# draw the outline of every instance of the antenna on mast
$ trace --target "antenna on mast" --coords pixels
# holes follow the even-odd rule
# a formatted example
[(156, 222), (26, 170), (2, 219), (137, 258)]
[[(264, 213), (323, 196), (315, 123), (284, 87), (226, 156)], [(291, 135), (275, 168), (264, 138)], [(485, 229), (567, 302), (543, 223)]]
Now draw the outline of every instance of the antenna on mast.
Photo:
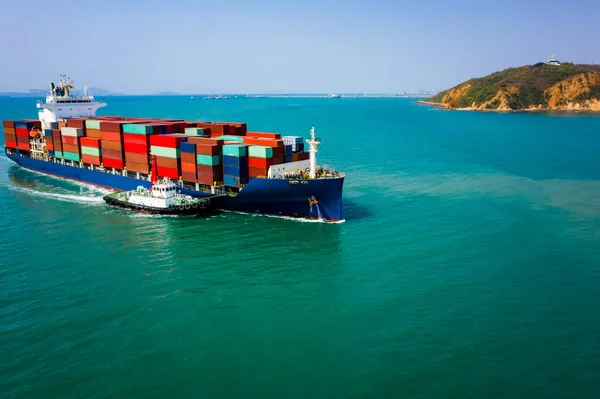
[(310, 150), (309, 148), (310, 158), (310, 179), (316, 179), (316, 154), (318, 151), (318, 147), (320, 144), (320, 140), (315, 136), (314, 124), (311, 128), (310, 133), (311, 138), (305, 141), (309, 144)]

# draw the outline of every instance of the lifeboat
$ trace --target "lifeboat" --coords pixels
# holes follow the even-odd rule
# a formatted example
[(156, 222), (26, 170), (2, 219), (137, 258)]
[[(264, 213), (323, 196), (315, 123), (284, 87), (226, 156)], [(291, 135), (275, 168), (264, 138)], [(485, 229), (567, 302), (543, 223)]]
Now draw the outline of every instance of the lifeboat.
[(29, 136), (33, 138), (39, 138), (41, 135), (41, 131), (34, 128), (33, 127), (29, 133)]

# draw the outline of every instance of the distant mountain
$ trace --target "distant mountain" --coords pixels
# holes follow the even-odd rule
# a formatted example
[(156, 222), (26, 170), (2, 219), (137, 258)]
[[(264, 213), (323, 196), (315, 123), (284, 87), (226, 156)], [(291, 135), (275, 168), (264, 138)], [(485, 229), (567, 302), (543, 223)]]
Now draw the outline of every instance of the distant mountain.
[[(48, 93), (50, 89), (31, 89), (25, 92), (0, 92), (0, 96), (19, 97), (45, 97)], [(123, 93), (116, 93), (105, 89), (93, 87), (88, 87), (88, 93), (95, 96), (124, 95)], [(72, 93), (77, 96), (83, 95), (83, 90), (73, 90)]]
[(580, 65), (569, 63), (557, 64), (545, 63), (506, 69), (481, 78), (471, 79), (425, 100), (426, 103), (449, 109), (483, 110), (494, 111), (545, 110), (577, 110), (600, 111), (600, 65)]
[(154, 94), (154, 95), (169, 96), (178, 96), (181, 94), (174, 92), (162, 91), (164, 92), (159, 92)]

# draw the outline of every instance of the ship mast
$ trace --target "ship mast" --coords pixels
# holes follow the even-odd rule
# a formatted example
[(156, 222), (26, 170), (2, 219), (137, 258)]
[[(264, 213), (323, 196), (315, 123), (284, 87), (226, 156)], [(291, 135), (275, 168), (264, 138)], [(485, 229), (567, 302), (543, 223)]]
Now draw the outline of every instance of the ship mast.
[(306, 141), (310, 148), (309, 150), (310, 156), (310, 178), (315, 180), (316, 176), (316, 154), (318, 151), (318, 147), (321, 143), (319, 139), (315, 137), (314, 126), (313, 124), (310, 131), (311, 138), (306, 140)]

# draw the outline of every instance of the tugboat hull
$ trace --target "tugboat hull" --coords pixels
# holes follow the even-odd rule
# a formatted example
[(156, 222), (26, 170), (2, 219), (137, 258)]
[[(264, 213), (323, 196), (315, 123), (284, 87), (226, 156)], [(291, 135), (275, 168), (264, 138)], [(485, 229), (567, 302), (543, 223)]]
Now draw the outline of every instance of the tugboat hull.
[(216, 209), (210, 206), (210, 203), (206, 202), (182, 205), (176, 205), (164, 208), (131, 203), (117, 198), (118, 193), (112, 193), (103, 197), (104, 201), (111, 206), (130, 210), (148, 214), (173, 215), (210, 215), (216, 213)]

